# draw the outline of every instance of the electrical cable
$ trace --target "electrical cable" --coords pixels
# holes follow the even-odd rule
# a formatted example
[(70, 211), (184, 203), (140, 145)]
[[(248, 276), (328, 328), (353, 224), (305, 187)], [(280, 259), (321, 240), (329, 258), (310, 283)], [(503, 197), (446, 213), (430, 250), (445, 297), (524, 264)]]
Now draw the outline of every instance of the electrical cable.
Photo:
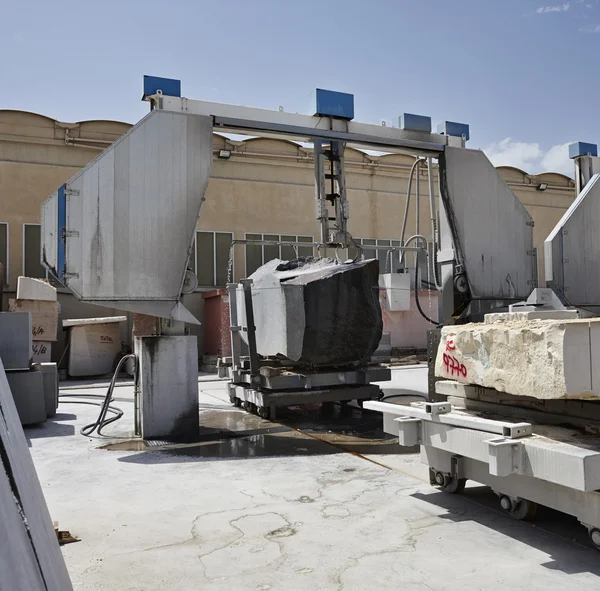
[[(69, 403), (92, 405), (101, 407), (100, 412), (95, 422), (84, 426), (80, 430), (81, 435), (91, 437), (95, 431), (99, 437), (104, 437), (102, 430), (110, 424), (120, 419), (124, 413), (120, 408), (111, 406), (111, 402), (114, 400), (112, 396), (119, 372), (126, 360), (136, 358), (135, 354), (129, 354), (122, 357), (119, 361), (105, 395), (81, 394), (63, 394), (58, 398), (103, 398), (102, 403), (98, 402), (86, 400), (69, 400)], [(109, 411), (113, 415), (107, 419)]]
[(439, 322), (433, 320), (424, 313), (420, 304), (419, 297), (419, 266), (417, 263), (415, 266), (415, 301), (417, 308), (419, 312), (425, 320), (434, 325), (439, 326)]
[(406, 227), (408, 219), (408, 215), (411, 197), (412, 182), (414, 174), (416, 168), (419, 163), (427, 159), (417, 158), (413, 164), (410, 171), (407, 190), (407, 195), (403, 220), (400, 239), (401, 245), (404, 246), (404, 238), (406, 231)]

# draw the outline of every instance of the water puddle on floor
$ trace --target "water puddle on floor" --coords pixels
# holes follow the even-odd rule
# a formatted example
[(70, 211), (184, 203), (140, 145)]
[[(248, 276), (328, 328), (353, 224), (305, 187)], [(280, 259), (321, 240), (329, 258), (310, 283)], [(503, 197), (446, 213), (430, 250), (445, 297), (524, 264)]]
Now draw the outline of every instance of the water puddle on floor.
[(160, 452), (165, 454), (212, 458), (241, 458), (340, 453), (344, 451), (362, 454), (386, 454), (399, 452), (398, 439), (385, 434), (381, 427), (381, 415), (351, 406), (310, 404), (309, 405), (277, 409), (277, 422), (271, 422), (236, 408), (200, 410), (200, 434), (197, 440), (190, 442), (134, 439), (109, 443), (100, 448), (109, 451)]

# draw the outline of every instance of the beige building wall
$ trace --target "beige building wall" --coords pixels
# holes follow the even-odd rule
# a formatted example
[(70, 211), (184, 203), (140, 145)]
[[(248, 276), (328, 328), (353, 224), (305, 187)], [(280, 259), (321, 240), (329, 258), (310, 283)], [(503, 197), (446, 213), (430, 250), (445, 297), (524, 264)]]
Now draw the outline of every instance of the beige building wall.
[[(247, 233), (310, 236), (320, 242), (320, 228), (315, 219), (314, 176), (311, 150), (288, 141), (259, 138), (236, 142), (215, 134), (213, 167), (206, 197), (197, 226), (199, 231), (232, 232), (235, 239), (244, 239)], [(8, 296), (13, 297), (17, 278), (23, 271), (23, 224), (39, 223), (40, 203), (107, 146), (130, 128), (128, 124), (109, 121), (88, 121), (76, 123), (64, 123), (36, 114), (17, 111), (0, 111), (0, 223), (9, 223), (9, 275)], [(403, 155), (373, 156), (348, 148), (345, 161), (350, 212), (349, 230), (355, 237), (365, 239), (399, 240), (405, 205), (409, 171), (414, 159)], [(543, 241), (575, 197), (574, 182), (562, 175), (548, 174), (533, 176), (513, 168), (503, 167), (498, 171), (533, 216), (535, 245), (538, 249), (540, 284), (543, 284)], [(420, 210), (419, 233), (431, 238), (431, 227), (427, 175), (424, 167), (419, 174)], [(70, 315), (91, 316), (97, 308), (70, 302), (72, 295), (66, 293), (60, 297)], [(234, 259), (234, 279), (246, 276), (245, 247), (237, 244)], [(405, 239), (416, 233), (416, 215), (415, 180)], [(201, 316), (203, 305), (200, 293), (184, 297), (192, 311)], [(220, 148), (232, 150), (230, 159), (219, 159), (216, 154)], [(198, 257), (200, 264), (208, 254), (199, 249)], [(549, 185), (545, 191), (537, 190), (541, 182)]]

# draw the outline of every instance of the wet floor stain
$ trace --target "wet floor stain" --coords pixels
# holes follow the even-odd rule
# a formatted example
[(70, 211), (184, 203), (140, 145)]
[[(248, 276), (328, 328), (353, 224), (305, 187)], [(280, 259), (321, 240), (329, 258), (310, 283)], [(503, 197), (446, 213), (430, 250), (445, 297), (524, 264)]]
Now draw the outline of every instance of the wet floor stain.
[(381, 414), (343, 405), (329, 405), (325, 412), (319, 404), (303, 406), (278, 409), (277, 422), (271, 422), (236, 408), (202, 409), (200, 415), (201, 430), (198, 439), (191, 442), (129, 440), (109, 443), (101, 448), (108, 451), (159, 452), (166, 456), (184, 456), (209, 459), (222, 459), (309, 455), (323, 455), (346, 452), (361, 454), (395, 454), (399, 452), (397, 439), (382, 432)]

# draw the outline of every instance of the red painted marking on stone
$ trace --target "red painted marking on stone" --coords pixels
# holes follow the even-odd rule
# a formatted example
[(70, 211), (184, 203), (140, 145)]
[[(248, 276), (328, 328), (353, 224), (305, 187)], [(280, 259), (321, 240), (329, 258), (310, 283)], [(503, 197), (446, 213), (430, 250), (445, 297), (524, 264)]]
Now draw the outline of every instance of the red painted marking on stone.
[(460, 363), (456, 358), (456, 357), (448, 355), (445, 352), (443, 355), (443, 362), (446, 368), (446, 372), (453, 376), (456, 375), (465, 378), (467, 377), (467, 370), (464, 364)]

